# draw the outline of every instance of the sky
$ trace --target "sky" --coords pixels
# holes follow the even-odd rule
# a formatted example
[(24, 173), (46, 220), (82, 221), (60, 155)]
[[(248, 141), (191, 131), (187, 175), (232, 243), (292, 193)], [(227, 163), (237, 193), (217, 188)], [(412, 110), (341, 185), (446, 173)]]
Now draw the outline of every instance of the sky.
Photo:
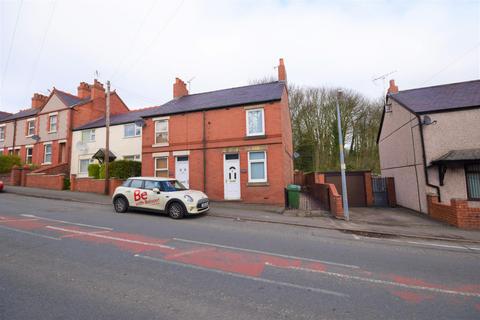
[(0, 71), (1, 75), (0, 110), (13, 112), (30, 107), (31, 95), (36, 92), (48, 95), (53, 87), (75, 94), (80, 81), (92, 83), (95, 76), (104, 83), (108, 80), (131, 109), (163, 104), (172, 98), (175, 76), (190, 82), (190, 94), (250, 84), (254, 80), (277, 75), (276, 67), (279, 58), (284, 58), (289, 83), (310, 87), (327, 86), (353, 89), (373, 99), (382, 96), (390, 78), (394, 78), (400, 90), (476, 79), (480, 79), (480, 0), (434, 1), (332, 1), (190, 0), (82, 1), (58, 0), (41, 1), (0, 0)]

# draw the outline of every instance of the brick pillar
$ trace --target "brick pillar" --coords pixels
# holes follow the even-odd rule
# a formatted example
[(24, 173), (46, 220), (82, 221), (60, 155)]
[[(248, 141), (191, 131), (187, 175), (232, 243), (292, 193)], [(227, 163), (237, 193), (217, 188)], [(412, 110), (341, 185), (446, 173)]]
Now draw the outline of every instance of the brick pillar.
[(27, 173), (28, 175), (31, 171), (31, 170), (29, 166), (24, 166), (23, 169), (21, 176), (21, 186), (27, 186)]
[(20, 186), (22, 181), (22, 173), (23, 169), (22, 167), (14, 166), (11, 171), (11, 185), (14, 186)]
[(322, 184), (325, 183), (325, 175), (322, 173), (317, 173), (316, 171), (314, 178), (314, 183), (318, 184)]
[(373, 206), (374, 202), (373, 189), (372, 181), (371, 172), (364, 172), (364, 184), (366, 199), (366, 206), (368, 207)]
[(76, 175), (75, 174), (71, 174), (70, 177), (70, 191), (76, 191), (77, 187)]
[(387, 177), (387, 189), (388, 205), (391, 207), (396, 207), (396, 195), (394, 179), (393, 177)]

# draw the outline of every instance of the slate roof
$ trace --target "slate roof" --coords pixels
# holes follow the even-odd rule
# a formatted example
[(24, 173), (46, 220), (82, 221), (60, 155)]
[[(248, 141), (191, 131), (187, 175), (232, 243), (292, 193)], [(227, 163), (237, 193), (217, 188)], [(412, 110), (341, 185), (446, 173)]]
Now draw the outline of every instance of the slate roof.
[(2, 121), (9, 121), (22, 118), (33, 116), (37, 114), (40, 110), (40, 108), (29, 108), (31, 109), (22, 110), (14, 114), (12, 114), (1, 120)]
[(160, 106), (148, 110), (142, 117), (148, 117), (205, 110), (219, 108), (253, 104), (262, 103), (281, 100), (282, 94), (285, 87), (285, 83), (281, 81), (225, 89), (202, 93), (189, 95), (174, 99)]
[(452, 150), (438, 158), (433, 161), (432, 160), (432, 164), (442, 164), (456, 162), (461, 162), (480, 161), (480, 149), (464, 149), (462, 150)]
[[(143, 109), (141, 110), (135, 110), (120, 114), (112, 115), (110, 117), (110, 125), (116, 125), (130, 123), (134, 122), (142, 119), (142, 115), (151, 110), (147, 109)], [(105, 116), (100, 118), (79, 127), (73, 129), (73, 131), (77, 131), (81, 130), (97, 128), (104, 127), (105, 125)]]
[(388, 96), (401, 104), (411, 111), (418, 114), (448, 111), (458, 109), (476, 107), (480, 107), (480, 80), (474, 80), (472, 81), (462, 82), (435, 86), (401, 91), (395, 94), (389, 94)]
[(5, 118), (11, 115), (11, 113), (0, 111), (0, 121)]
[(54, 89), (56, 94), (58, 95), (58, 96), (67, 107), (72, 107), (81, 103), (83, 103), (87, 102), (91, 100), (90, 98), (82, 99), (78, 97), (68, 93), (57, 89)]

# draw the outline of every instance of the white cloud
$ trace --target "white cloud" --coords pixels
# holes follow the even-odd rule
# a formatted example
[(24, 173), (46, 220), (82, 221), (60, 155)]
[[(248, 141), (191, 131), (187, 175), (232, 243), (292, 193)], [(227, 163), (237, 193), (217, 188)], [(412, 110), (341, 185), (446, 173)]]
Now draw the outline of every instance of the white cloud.
[(394, 75), (400, 88), (406, 88), (467, 80), (479, 78), (480, 4), (476, 1), (340, 1), (333, 3), (326, 1), (157, 1), (57, 1), (55, 13), (30, 88), (29, 84), (54, 1), (27, 1), (23, 5), (7, 71), (4, 75), (19, 1), (3, 1), (1, 3), (1, 71), (4, 78), (0, 104), (1, 108), (11, 111), (27, 107), (33, 92), (44, 92), (52, 86), (75, 93), (79, 81), (92, 82), (95, 69), (99, 71), (101, 80), (112, 79), (112, 84), (131, 108), (160, 104), (171, 99), (173, 79), (178, 76), (185, 80), (193, 78), (192, 87), (194, 93), (247, 84), (250, 80), (276, 74), (274, 68), (280, 56), (285, 58), (289, 81), (302, 85), (316, 86), (325, 85), (350, 87), (372, 97), (380, 96), (383, 84), (371, 82), (372, 78), (397, 69)]

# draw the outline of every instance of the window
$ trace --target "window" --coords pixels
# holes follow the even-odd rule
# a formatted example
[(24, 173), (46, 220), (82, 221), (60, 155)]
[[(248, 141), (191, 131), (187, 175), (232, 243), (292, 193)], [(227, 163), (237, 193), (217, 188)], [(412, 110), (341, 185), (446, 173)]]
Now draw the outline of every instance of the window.
[(56, 132), (57, 130), (57, 115), (50, 115), (49, 118), (49, 132)]
[(26, 124), (27, 128), (26, 136), (33, 136), (35, 133), (35, 121), (34, 119), (32, 120), (27, 120)]
[(155, 144), (164, 143), (168, 143), (168, 120), (159, 120), (155, 122)]
[(143, 180), (134, 179), (131, 181), (130, 188), (142, 188), (143, 186)]
[(155, 176), (158, 177), (167, 177), (169, 176), (168, 167), (168, 157), (158, 157), (160, 158), (155, 158)]
[(8, 155), (13, 155), (13, 149), (9, 149), (11, 150), (8, 150)]
[(467, 191), (468, 199), (471, 200), (480, 200), (480, 164), (471, 164), (465, 166), (465, 170), (467, 186)]
[(79, 164), (79, 174), (88, 174), (88, 167), (92, 162), (92, 160), (90, 159), (80, 159)]
[(122, 187), (130, 187), (130, 182), (131, 184), (132, 179), (127, 179), (122, 185)]
[(82, 142), (86, 143), (89, 142), (94, 142), (95, 140), (95, 129), (90, 129), (88, 130), (83, 130), (82, 133)]
[(249, 182), (267, 182), (267, 173), (266, 156), (266, 152), (262, 151), (260, 152), (248, 152), (248, 162), (249, 170), (248, 174), (249, 178)]
[(145, 180), (144, 189), (153, 190), (154, 188), (158, 188), (160, 191), (160, 181)]
[(124, 125), (124, 136), (125, 138), (132, 137), (137, 137), (141, 135), (141, 132), (142, 128), (133, 123), (132, 124), (128, 124)]
[(52, 159), (52, 146), (51, 144), (47, 144), (45, 145), (44, 146), (44, 163), (48, 163), (47, 164), (51, 163)]
[(18, 148), (19, 149), (14, 149), (14, 155), (19, 156), (20, 154), (20, 149)]
[(135, 161), (140, 161), (140, 155), (127, 155), (129, 156), (124, 156), (123, 158), (124, 160)]
[(27, 147), (26, 150), (26, 154), (25, 163), (28, 164), (32, 164), (33, 152), (33, 147)]
[(0, 126), (0, 141), (4, 141), (5, 139), (5, 124), (4, 126)]
[(247, 113), (247, 125), (246, 123), (247, 129), (247, 136), (256, 136), (263, 135), (265, 134), (264, 121), (264, 111), (263, 107), (258, 109), (251, 109), (246, 111)]

